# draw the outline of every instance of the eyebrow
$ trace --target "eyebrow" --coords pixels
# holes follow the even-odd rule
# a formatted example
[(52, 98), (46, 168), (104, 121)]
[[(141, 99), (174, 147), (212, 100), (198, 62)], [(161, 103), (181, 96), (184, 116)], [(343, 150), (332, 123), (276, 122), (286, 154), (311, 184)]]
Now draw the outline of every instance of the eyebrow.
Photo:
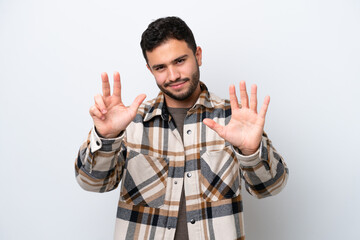
[[(180, 60), (184, 58), (187, 58), (188, 56), (188, 54), (185, 54), (171, 61), (173, 63), (175, 63)], [(152, 70), (153, 69), (160, 67), (164, 67), (166, 65), (164, 64), (156, 64), (152, 66)]]
[(184, 55), (183, 55), (177, 58), (172, 61), (174, 63), (184, 58), (188, 57), (188, 55), (186, 54)]

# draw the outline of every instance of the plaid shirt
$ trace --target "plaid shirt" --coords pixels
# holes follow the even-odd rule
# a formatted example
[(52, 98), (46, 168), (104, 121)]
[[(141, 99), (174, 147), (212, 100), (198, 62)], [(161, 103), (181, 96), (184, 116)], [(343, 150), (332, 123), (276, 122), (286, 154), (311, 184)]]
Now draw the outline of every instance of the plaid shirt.
[(81, 187), (88, 191), (103, 192), (113, 190), (121, 183), (120, 197), (118, 205), (115, 233), (115, 239), (173, 239), (175, 233), (181, 193), (183, 185), (185, 190), (187, 223), (190, 239), (244, 239), (243, 207), (241, 193), (241, 181), (244, 180), (246, 190), (255, 197), (262, 198), (276, 194), (285, 186), (288, 175), (288, 170), (281, 156), (276, 152), (266, 134), (263, 135), (259, 150), (251, 156), (244, 156), (228, 142), (223, 139), (215, 132), (202, 123), (203, 118), (210, 118), (222, 125), (226, 125), (231, 117), (230, 101), (221, 99), (208, 91), (205, 85), (201, 83), (202, 91), (196, 103), (188, 112), (184, 122), (184, 137), (183, 141), (164, 103), (164, 96), (161, 92), (156, 98), (141, 105), (135, 118), (122, 135), (113, 139), (106, 139), (99, 137), (94, 129), (90, 132), (87, 140), (81, 147), (75, 164), (76, 178)]

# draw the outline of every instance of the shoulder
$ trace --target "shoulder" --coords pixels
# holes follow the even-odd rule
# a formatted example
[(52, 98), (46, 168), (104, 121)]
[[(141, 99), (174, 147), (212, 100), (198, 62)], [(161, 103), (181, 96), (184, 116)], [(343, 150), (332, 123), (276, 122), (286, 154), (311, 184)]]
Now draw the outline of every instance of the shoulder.
[(138, 109), (137, 115), (139, 115), (143, 117), (153, 109), (157, 99), (155, 98), (154, 97), (153, 99), (146, 101), (141, 104)]
[(210, 101), (215, 109), (223, 109), (225, 110), (230, 109), (230, 103), (229, 99), (224, 99), (211, 92), (209, 92), (209, 97)]
[(158, 97), (147, 101), (141, 104), (134, 120), (135, 122), (139, 122), (148, 121), (154, 117), (162, 115), (163, 108), (164, 104), (163, 97), (161, 96), (159, 97), (158, 95)]

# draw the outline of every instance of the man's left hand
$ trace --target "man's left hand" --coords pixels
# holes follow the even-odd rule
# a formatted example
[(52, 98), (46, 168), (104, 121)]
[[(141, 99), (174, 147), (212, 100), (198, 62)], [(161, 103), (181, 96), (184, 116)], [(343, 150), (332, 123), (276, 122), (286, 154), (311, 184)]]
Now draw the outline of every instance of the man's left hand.
[(218, 135), (239, 149), (243, 155), (250, 155), (256, 152), (260, 145), (264, 127), (266, 114), (270, 100), (269, 96), (265, 96), (264, 102), (258, 114), (257, 109), (257, 86), (253, 84), (251, 88), (250, 105), (249, 107), (249, 99), (247, 94), (245, 81), (240, 81), (240, 90), (241, 106), (239, 106), (235, 90), (235, 86), (231, 85), (229, 88), (230, 101), (232, 114), (231, 119), (228, 125), (223, 126), (208, 118), (203, 120), (203, 123), (219, 134)]

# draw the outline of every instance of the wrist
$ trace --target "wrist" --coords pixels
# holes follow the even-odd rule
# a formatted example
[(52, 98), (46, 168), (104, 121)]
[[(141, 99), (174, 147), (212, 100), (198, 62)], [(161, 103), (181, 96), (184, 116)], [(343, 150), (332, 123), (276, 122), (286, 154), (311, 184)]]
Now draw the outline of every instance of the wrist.
[(118, 133), (116, 132), (117, 133), (112, 133), (104, 134), (98, 131), (99, 130), (95, 127), (94, 126), (95, 131), (100, 138), (104, 138), (107, 139), (112, 138), (116, 138), (120, 136), (124, 131), (125, 130), (123, 130)]
[(242, 155), (247, 156), (254, 154), (257, 150), (258, 149), (254, 150), (243, 150), (239, 148), (239, 150), (240, 150)]
[(118, 133), (111, 133), (104, 136), (103, 138), (109, 139), (110, 138), (116, 138), (120, 136), (120, 135), (124, 132), (122, 131)]
[(252, 155), (258, 151), (260, 147), (260, 142), (259, 144), (256, 148), (252, 149), (254, 148), (245, 148), (237, 147), (240, 151), (242, 155), (247, 156)]

